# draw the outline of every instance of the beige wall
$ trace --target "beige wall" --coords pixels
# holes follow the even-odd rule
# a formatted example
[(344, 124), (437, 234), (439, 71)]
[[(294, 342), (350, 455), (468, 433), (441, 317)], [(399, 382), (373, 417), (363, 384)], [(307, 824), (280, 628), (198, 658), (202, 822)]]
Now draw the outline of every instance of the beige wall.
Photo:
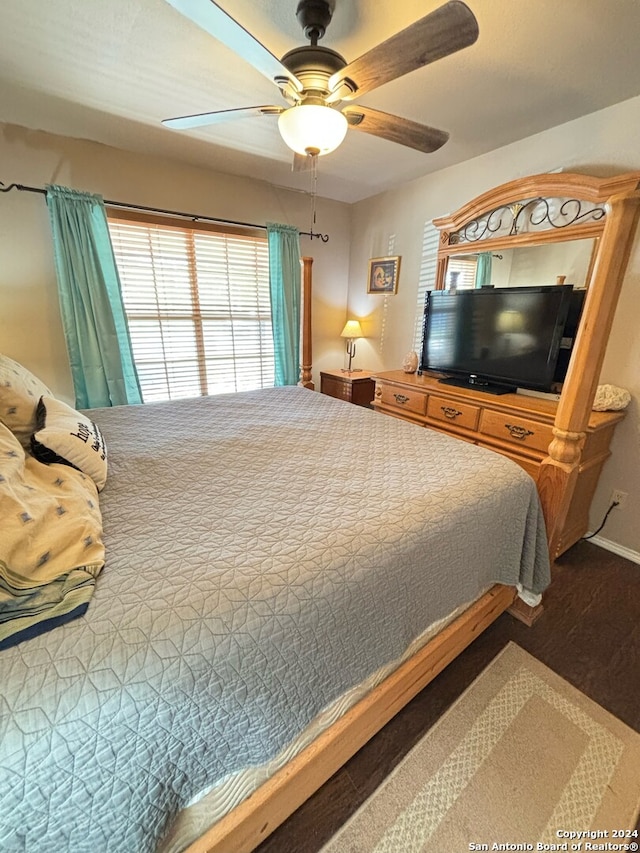
[[(411, 349), (424, 222), (453, 211), (477, 195), (497, 185), (519, 177), (558, 169), (602, 176), (640, 170), (640, 101), (638, 97), (415, 181), (354, 206), (349, 287), (349, 313), (366, 318), (373, 339), (361, 342), (358, 365), (379, 369), (399, 369), (405, 352)], [(640, 558), (640, 433), (638, 403), (640, 396), (640, 339), (638, 319), (640, 315), (640, 240), (636, 236), (600, 380), (630, 389), (633, 397), (625, 422), (618, 428), (613, 445), (613, 455), (606, 465), (592, 506), (591, 525), (595, 530), (607, 508), (613, 487), (630, 493), (625, 507), (613, 511), (601, 535), (626, 550), (633, 559)], [(402, 259), (398, 295), (385, 297), (366, 294), (366, 273), (368, 258), (387, 254), (390, 244)]]
[[(145, 156), (86, 141), (66, 138), (0, 123), (1, 181), (41, 187), (52, 182), (99, 194), (108, 199), (260, 224), (271, 221), (295, 225), (308, 232), (311, 206), (309, 196), (249, 180), (217, 173), (150, 156)], [(73, 404), (74, 397), (60, 318), (47, 208), (43, 196), (15, 191), (0, 196), (0, 350), (29, 368), (46, 382), (57, 395)], [(314, 378), (319, 386), (319, 370), (342, 364), (342, 343), (338, 337), (345, 320), (350, 223), (350, 206), (337, 202), (318, 200), (316, 230), (330, 233), (328, 244), (301, 236), (302, 253), (314, 257)]]

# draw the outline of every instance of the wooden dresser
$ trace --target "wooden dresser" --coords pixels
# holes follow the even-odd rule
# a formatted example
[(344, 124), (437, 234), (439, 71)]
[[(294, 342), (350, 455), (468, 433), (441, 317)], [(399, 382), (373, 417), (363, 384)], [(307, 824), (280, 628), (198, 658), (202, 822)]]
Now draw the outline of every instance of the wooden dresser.
[[(438, 376), (426, 374), (420, 376), (399, 371), (376, 373), (374, 406), (377, 411), (441, 431), (478, 445), (492, 449), (513, 459), (535, 479), (553, 436), (553, 428), (557, 405), (556, 401), (512, 393), (499, 396), (471, 389), (454, 387), (438, 383)], [(576, 486), (555, 556), (559, 556), (584, 535), (588, 528), (589, 509), (603, 464), (610, 455), (609, 447), (616, 424), (625, 416), (620, 412), (592, 412), (587, 427)]]
[(375, 383), (371, 372), (359, 371), (326, 371), (321, 373), (321, 393), (364, 407), (370, 407), (374, 397)]

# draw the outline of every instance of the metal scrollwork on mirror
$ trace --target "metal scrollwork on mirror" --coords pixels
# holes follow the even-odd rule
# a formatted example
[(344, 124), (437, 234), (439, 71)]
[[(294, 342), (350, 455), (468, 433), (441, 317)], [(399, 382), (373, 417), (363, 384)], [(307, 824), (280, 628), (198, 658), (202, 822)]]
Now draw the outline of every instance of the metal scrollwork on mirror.
[(606, 209), (601, 205), (586, 205), (582, 200), (573, 198), (551, 198), (537, 197), (532, 199), (520, 201), (498, 207), (468, 222), (459, 230), (448, 235), (449, 245), (457, 245), (465, 243), (473, 243), (494, 237), (505, 236), (511, 237), (519, 234), (536, 232), (550, 228), (561, 229), (579, 223), (589, 221), (597, 221), (606, 215)]

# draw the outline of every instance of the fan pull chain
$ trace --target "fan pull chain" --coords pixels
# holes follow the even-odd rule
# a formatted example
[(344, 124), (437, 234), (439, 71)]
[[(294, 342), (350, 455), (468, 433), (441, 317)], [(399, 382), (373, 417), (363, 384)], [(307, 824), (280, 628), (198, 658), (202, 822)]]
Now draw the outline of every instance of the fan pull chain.
[(310, 231), (313, 232), (314, 227), (316, 224), (316, 210), (317, 188), (317, 165), (318, 155), (314, 153), (310, 153), (311, 161), (311, 222)]

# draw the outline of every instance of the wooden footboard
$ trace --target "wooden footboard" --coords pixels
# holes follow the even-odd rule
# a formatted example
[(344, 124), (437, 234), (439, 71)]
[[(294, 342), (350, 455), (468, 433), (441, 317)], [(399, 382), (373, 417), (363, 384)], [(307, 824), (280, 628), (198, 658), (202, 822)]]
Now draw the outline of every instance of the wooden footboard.
[(324, 732), (311, 744), (270, 779), (202, 836), (188, 847), (185, 853), (249, 853), (269, 835), (322, 785), (402, 708), (412, 699), (503, 612), (513, 604), (517, 592), (511, 587), (496, 584), (486, 593)]

